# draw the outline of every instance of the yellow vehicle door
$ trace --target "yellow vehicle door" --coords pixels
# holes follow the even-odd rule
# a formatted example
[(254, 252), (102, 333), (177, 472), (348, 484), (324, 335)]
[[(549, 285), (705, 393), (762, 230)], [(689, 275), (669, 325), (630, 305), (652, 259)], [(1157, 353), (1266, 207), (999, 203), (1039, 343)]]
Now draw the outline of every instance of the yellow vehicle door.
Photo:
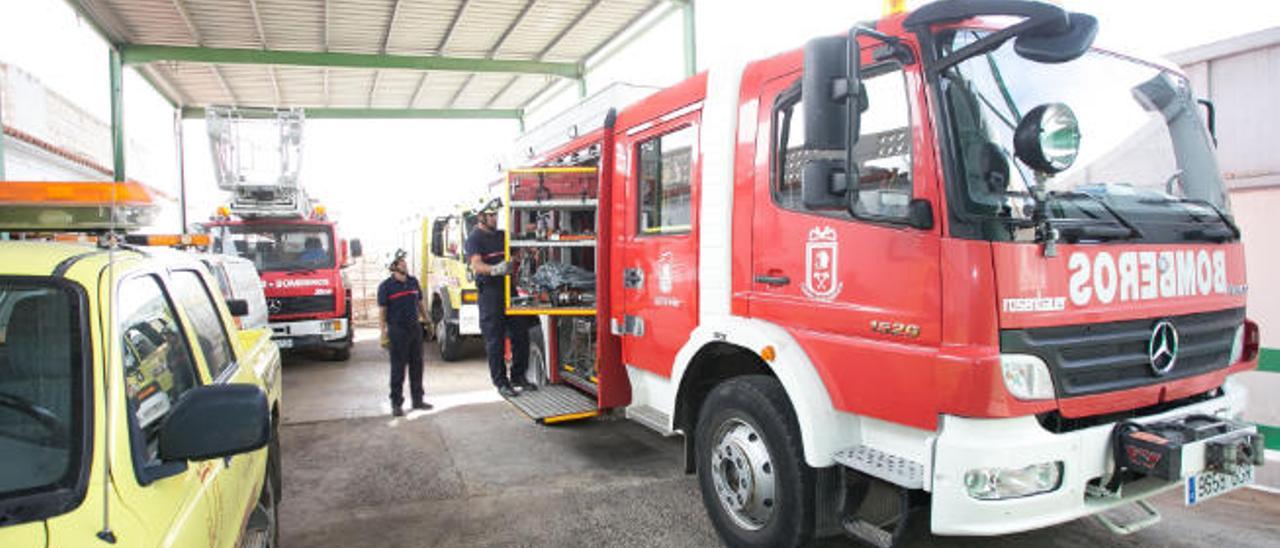
[(130, 546), (225, 546), (234, 541), (234, 534), (227, 534), (218, 489), (223, 461), (181, 462), (162, 461), (159, 457), (159, 435), (165, 418), (182, 395), (202, 383), (192, 346), (175, 308), (174, 300), (157, 273), (141, 273), (127, 276), (119, 282), (117, 290), (113, 355), (120, 359), (120, 366), (112, 376), (123, 381), (124, 397), (110, 400), (110, 409), (122, 419), (111, 421), (115, 431), (110, 436), (114, 485), (121, 503), (145, 530), (145, 538), (138, 538), (136, 532), (120, 540)]
[[(209, 280), (193, 270), (172, 270), (169, 274), (169, 287), (178, 303), (195, 338), (193, 347), (211, 383), (224, 384), (232, 381), (240, 367), (226, 327), (227, 321), (217, 304)], [(258, 501), (260, 484), (264, 476), (266, 449), (235, 455), (219, 460), (221, 468), (213, 488), (221, 501), (217, 509), (221, 511), (220, 519), (225, 537), (234, 541), (222, 545), (233, 546), (237, 543), (249, 514)]]

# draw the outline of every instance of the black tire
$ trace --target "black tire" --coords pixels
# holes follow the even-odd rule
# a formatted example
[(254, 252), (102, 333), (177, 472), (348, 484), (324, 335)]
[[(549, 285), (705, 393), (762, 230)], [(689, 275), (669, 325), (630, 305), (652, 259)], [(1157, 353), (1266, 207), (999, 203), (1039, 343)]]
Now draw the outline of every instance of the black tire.
[[(718, 534), (727, 545), (737, 547), (795, 547), (807, 544), (813, 537), (815, 471), (805, 464), (797, 420), (780, 383), (770, 376), (751, 375), (731, 379), (715, 387), (703, 403), (694, 434), (697, 474), (704, 505)], [(735, 498), (739, 509), (731, 508)]]
[(350, 346), (333, 349), (330, 355), (330, 361), (348, 361), (351, 356), (351, 347)]
[(442, 319), (437, 324), (437, 342), (442, 360), (448, 362), (453, 362), (459, 360), (461, 356), (461, 340), (458, 325)]
[(244, 533), (245, 537), (240, 540), (239, 545), (245, 548), (276, 548), (280, 547), (279, 534), (279, 467), (273, 464), (274, 460), (269, 452), (260, 496), (250, 516)]
[(283, 493), (282, 476), (282, 453), (280, 444), (279, 425), (278, 419), (274, 419), (272, 425), (271, 437), (268, 446), (268, 472), (270, 475), (270, 485), (274, 492), (274, 500), (278, 503), (282, 498)]
[(543, 338), (543, 333), (540, 325), (534, 325), (528, 329), (530, 348), (528, 366), (525, 377), (528, 383), (540, 386), (546, 384), (548, 379), (547, 355)]

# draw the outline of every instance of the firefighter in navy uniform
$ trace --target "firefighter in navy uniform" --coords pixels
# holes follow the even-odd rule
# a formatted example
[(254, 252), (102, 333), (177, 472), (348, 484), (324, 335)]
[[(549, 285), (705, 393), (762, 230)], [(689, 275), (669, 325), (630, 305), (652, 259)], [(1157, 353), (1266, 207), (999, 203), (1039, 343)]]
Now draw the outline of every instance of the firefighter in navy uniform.
[[(504, 277), (512, 272), (511, 264), (505, 260), (504, 233), (497, 228), (497, 216), (502, 202), (495, 198), (476, 211), (477, 225), (466, 240), (465, 249), (467, 260), (474, 274), (478, 293), (480, 323), (493, 384), (504, 397), (518, 396), (517, 390), (532, 391), (538, 389), (526, 380), (529, 351), (528, 328), (522, 318), (507, 316), (505, 312)], [(508, 337), (511, 342), (511, 370), (508, 378), (504, 355), (504, 341)]]
[(423, 331), (420, 320), (427, 317), (425, 307), (422, 301), (418, 280), (408, 274), (404, 251), (398, 249), (388, 267), (392, 274), (378, 286), (378, 304), (380, 308), (380, 322), (383, 347), (389, 347), (391, 364), (390, 379), (390, 401), (393, 416), (403, 416), (403, 385), (408, 372), (413, 409), (430, 410), (433, 406), (424, 401), (423, 374)]

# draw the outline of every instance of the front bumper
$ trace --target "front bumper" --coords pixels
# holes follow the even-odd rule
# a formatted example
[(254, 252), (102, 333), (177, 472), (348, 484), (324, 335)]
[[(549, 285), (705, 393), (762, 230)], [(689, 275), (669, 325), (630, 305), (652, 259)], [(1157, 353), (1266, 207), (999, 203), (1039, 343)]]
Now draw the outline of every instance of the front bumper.
[[(937, 535), (1001, 535), (1046, 527), (1095, 514), (1183, 486), (1183, 481), (1163, 481), (1149, 478), (1124, 485), (1120, 497), (1101, 497), (1085, 494), (1090, 480), (1109, 478), (1112, 470), (1110, 438), (1114, 422), (1058, 435), (1046, 430), (1031, 416), (1006, 419), (979, 419), (945, 416), (935, 443), (932, 471), (932, 497), (931, 530)], [(964, 482), (965, 472), (978, 467), (1016, 468), (1060, 460), (1063, 464), (1061, 484), (1055, 491), (1008, 500), (982, 501), (969, 497)], [(1245, 390), (1229, 378), (1221, 397), (1134, 420), (1143, 424), (1197, 413), (1235, 419), (1243, 411), (1247, 398)], [(1203, 455), (1187, 452), (1184, 473), (1195, 473), (1203, 468)]]
[(344, 318), (333, 318), (318, 320), (306, 320), (287, 322), (271, 322), (269, 325), (272, 331), (272, 340), (282, 349), (323, 348), (338, 348), (345, 347), (349, 343), (350, 327), (349, 321)]

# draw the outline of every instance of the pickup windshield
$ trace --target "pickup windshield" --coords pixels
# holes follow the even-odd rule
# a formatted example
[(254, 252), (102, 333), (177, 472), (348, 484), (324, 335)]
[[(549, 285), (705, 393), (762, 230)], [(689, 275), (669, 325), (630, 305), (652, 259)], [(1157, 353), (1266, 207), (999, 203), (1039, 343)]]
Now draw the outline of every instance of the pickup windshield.
[[(942, 72), (940, 80), (961, 175), (950, 190), (961, 198), (953, 202), (979, 227), (982, 238), (1007, 241), (1032, 241), (1036, 232), (1030, 223), (1036, 204), (1032, 188), (1039, 176), (1046, 191), (1045, 213), (1054, 227), (1066, 227), (1062, 236), (1069, 242), (1120, 240), (1150, 242), (1225, 241), (1236, 237), (1214, 152), (1187, 81), (1179, 75), (1115, 54), (1094, 50), (1073, 61), (1056, 64), (1038, 63), (1016, 55), (1013, 40), (992, 51), (968, 59)], [(1049, 176), (1038, 175), (1014, 156), (1013, 135), (1022, 115), (1045, 103), (1064, 103), (1073, 110), (1079, 122), (1080, 144), (1076, 160), (1068, 170)], [(940, 57), (982, 38), (984, 31), (949, 30), (939, 36)]]
[(212, 226), (213, 245), (216, 252), (239, 256), (251, 260), (259, 271), (291, 271), (330, 268), (334, 267), (333, 240), (329, 227), (318, 225), (284, 224), (253, 224)]
[(0, 456), (0, 526), (35, 518), (57, 503), (52, 500), (31, 504), (43, 497), (60, 498), (75, 490), (83, 461), (83, 373), (84, 363), (80, 345), (81, 338), (80, 301), (70, 289), (47, 279), (0, 277)]

